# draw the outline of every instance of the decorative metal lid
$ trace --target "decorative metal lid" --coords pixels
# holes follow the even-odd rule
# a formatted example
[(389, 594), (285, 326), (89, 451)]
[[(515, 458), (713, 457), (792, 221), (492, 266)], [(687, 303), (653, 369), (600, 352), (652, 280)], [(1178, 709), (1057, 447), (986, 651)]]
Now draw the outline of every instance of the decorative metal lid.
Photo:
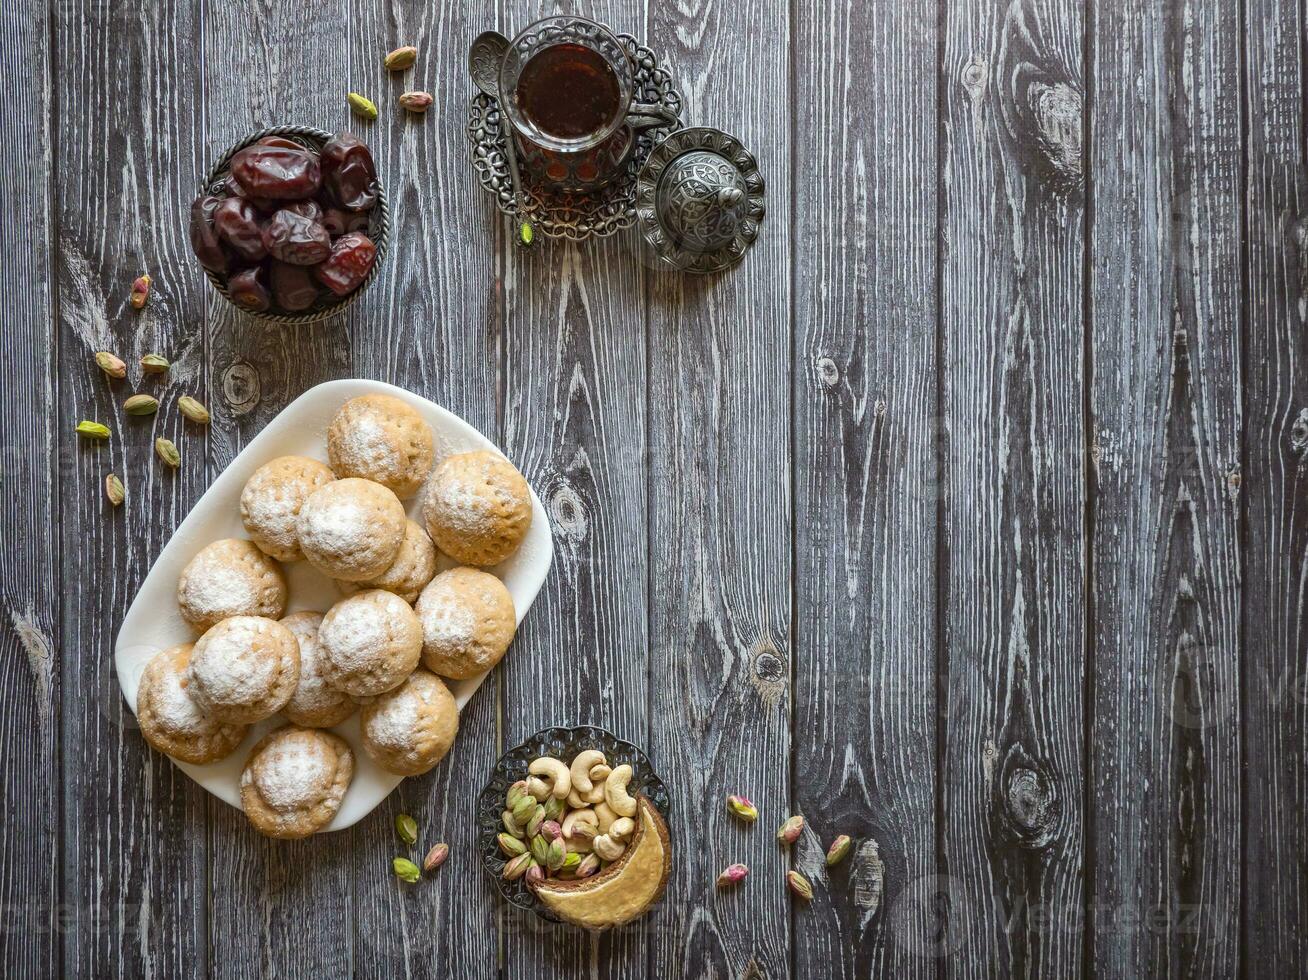
[(716, 129), (700, 127), (677, 130), (656, 146), (638, 176), (636, 210), (645, 238), (664, 261), (679, 269), (697, 273), (713, 273), (736, 265), (756, 238), (765, 211), (764, 182), (754, 158), (737, 139)]

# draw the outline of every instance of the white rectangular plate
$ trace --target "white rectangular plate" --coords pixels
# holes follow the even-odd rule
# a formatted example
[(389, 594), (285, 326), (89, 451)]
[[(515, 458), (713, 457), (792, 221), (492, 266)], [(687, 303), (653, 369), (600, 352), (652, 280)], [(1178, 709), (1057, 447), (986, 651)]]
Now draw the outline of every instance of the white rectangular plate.
[[(326, 462), (326, 430), (334, 414), (347, 399), (377, 392), (400, 397), (420, 412), (434, 430), (437, 462), (453, 453), (498, 448), (464, 420), (428, 400), (386, 383), (359, 378), (322, 383), (301, 395), (266, 426), (215, 480), (173, 535), (148, 574), (124, 620), (115, 645), (115, 666), (125, 700), (135, 713), (137, 687), (147, 662), (162, 649), (196, 640), (196, 634), (182, 618), (176, 600), (176, 585), (182, 569), (202, 547), (221, 538), (246, 538), (239, 514), (239, 499), (245, 483), (258, 467), (280, 455), (302, 455)], [(539, 591), (553, 559), (553, 544), (545, 509), (532, 489), (533, 523), (520, 549), (500, 565), (488, 570), (502, 578), (512, 597), (519, 625)], [(347, 740), (354, 750), (355, 777), (327, 831), (350, 827), (374, 809), (402, 779), (379, 768), (361, 748), (358, 713), (333, 730)], [(173, 762), (208, 791), (240, 809), (239, 778), (253, 744), (268, 731), (285, 723), (281, 714), (253, 726), (242, 744), (227, 758), (205, 766)], [(331, 580), (302, 561), (284, 565), (289, 587), (288, 613), (303, 610), (324, 612), (342, 596)], [(487, 675), (447, 682), (461, 710)], [(420, 494), (405, 503), (409, 516), (420, 522)], [(441, 554), (439, 570), (456, 564)]]

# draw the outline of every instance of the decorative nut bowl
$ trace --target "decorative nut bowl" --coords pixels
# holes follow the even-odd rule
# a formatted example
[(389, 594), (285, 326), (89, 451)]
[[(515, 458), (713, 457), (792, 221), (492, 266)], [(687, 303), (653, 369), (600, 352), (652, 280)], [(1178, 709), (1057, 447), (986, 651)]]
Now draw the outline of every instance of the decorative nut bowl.
[(498, 838), (504, 827), (502, 821), (506, 795), (514, 783), (527, 777), (532, 760), (545, 756), (561, 759), (572, 759), (580, 752), (590, 749), (602, 752), (611, 766), (630, 765), (635, 772), (626, 790), (632, 797), (644, 796), (665, 819), (671, 810), (668, 792), (644, 752), (633, 744), (595, 726), (547, 728), (536, 733), (500, 757), (487, 784), (478, 796), (476, 817), (478, 826), (477, 847), (483, 866), (501, 896), (512, 905), (552, 922), (563, 921), (535, 897), (524, 876), (511, 881), (504, 876), (505, 865), (510, 859), (499, 849)]
[[(287, 312), (274, 308), (259, 312), (241, 309), (250, 315), (266, 322), (289, 326), (314, 323), (341, 312), (351, 305), (376, 278), (388, 247), (390, 230), (390, 211), (380, 180), (373, 180), (370, 187), (377, 200), (366, 213), (366, 233), (376, 250), (371, 267), (360, 284), (346, 295), (337, 296), (323, 290), (311, 306), (299, 312)], [(201, 194), (226, 195), (232, 159), (240, 151), (266, 138), (277, 137), (291, 141), (315, 152), (321, 152), (325, 144), (334, 138), (333, 134), (316, 128), (297, 126), (281, 126), (260, 130), (228, 148), (207, 175)], [(216, 291), (235, 306), (241, 308), (232, 298), (227, 284), (218, 274), (202, 265), (206, 276)]]

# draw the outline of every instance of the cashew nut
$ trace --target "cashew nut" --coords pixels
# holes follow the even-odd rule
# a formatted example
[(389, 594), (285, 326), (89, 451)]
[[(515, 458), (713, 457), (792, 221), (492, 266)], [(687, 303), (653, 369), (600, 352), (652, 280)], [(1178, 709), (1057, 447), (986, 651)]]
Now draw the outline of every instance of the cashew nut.
[(562, 831), (565, 838), (572, 838), (580, 824), (586, 824), (592, 827), (597, 827), (598, 819), (593, 810), (587, 809), (574, 809), (566, 815), (562, 823)]
[(622, 842), (626, 842), (634, 832), (635, 828), (635, 823), (633, 819), (628, 817), (621, 817), (613, 821), (609, 828), (608, 835), (611, 839)]
[(593, 852), (605, 861), (614, 861), (621, 857), (625, 849), (626, 845), (613, 839), (609, 835), (603, 834), (594, 839), (592, 846)]
[(574, 788), (570, 790), (567, 799), (567, 806), (575, 810), (585, 808), (590, 805), (588, 801), (578, 793), (578, 789)]
[(604, 783), (605, 802), (618, 816), (631, 817), (636, 813), (637, 805), (636, 800), (627, 793), (627, 786), (633, 775), (632, 766), (624, 764), (615, 768)]
[(599, 833), (603, 834), (607, 833), (612, 824), (617, 818), (617, 814), (605, 803), (602, 802), (595, 805), (593, 812), (595, 813), (597, 820), (597, 828)]
[(527, 780), (527, 793), (539, 803), (550, 797), (551, 793), (551, 787), (546, 781), (538, 777), (533, 776)]
[(571, 787), (571, 776), (568, 766), (559, 760), (549, 757), (542, 757), (534, 760), (530, 763), (528, 770), (531, 774), (545, 779), (549, 786), (553, 796), (560, 799), (564, 799), (568, 797)]
[(586, 750), (579, 753), (573, 760), (570, 767), (570, 775), (572, 788), (583, 796), (590, 793), (593, 788), (589, 773), (590, 769), (606, 762), (605, 756), (597, 750)]
[(602, 784), (608, 777), (613, 770), (606, 764), (602, 763), (592, 767), (588, 773), (591, 780), (596, 784)]
[(592, 850), (592, 839), (579, 836), (565, 841), (565, 847), (568, 853), (590, 854)]

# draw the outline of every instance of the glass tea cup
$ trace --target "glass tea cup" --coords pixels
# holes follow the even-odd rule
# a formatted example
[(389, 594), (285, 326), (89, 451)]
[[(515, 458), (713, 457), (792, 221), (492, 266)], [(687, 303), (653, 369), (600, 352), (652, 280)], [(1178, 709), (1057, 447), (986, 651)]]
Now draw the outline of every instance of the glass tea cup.
[(500, 102), (525, 166), (554, 191), (582, 193), (601, 187), (620, 173), (636, 143), (635, 132), (676, 124), (677, 116), (663, 105), (635, 102), (635, 70), (630, 58), (618, 38), (602, 25), (578, 16), (555, 16), (533, 23), (515, 37), (505, 54), (498, 75)]

